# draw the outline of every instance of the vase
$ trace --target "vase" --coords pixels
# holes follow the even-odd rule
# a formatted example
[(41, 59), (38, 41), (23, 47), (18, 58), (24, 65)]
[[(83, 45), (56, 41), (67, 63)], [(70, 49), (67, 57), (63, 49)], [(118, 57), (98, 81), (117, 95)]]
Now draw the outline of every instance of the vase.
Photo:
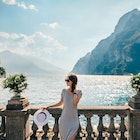
[(140, 90), (139, 89), (136, 90), (138, 95), (139, 93), (140, 95)]
[(28, 97), (27, 99), (26, 97), (21, 94), (23, 93), (14, 93), (14, 96), (11, 97), (9, 101), (8, 99), (8, 103), (6, 107), (7, 110), (19, 110), (23, 109), (29, 105)]
[(137, 94), (134, 96), (136, 96), (140, 97), (140, 90), (139, 89), (135, 89)]
[(138, 89), (134, 89), (136, 90), (136, 94), (130, 98), (129, 103), (128, 101), (129, 106), (133, 108), (134, 109), (140, 109), (140, 90)]
[(14, 92), (14, 96), (11, 97), (11, 100), (19, 100), (25, 98), (22, 94), (23, 93), (20, 93)]

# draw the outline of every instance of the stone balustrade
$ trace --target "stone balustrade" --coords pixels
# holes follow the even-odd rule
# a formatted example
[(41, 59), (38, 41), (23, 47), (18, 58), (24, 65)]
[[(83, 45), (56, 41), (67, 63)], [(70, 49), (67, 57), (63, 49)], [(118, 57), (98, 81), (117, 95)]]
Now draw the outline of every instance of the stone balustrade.
[[(140, 136), (140, 93), (131, 98), (126, 106), (78, 106), (78, 111), (79, 119), (80, 123), (76, 139), (79, 140), (139, 140)], [(17, 98), (11, 98), (8, 102), (7, 106), (0, 107), (0, 140), (60, 140), (59, 129), (59, 118), (62, 112), (62, 108), (50, 108), (49, 111), (51, 115), (50, 121), (54, 123), (50, 123), (50, 122), (43, 127), (42, 131), (38, 131), (37, 127), (33, 120), (33, 116), (36, 111), (41, 107), (35, 106), (30, 105), (27, 98), (21, 96)]]
[[(79, 118), (82, 116), (82, 119), (79, 119), (80, 120), (80, 124), (79, 129), (77, 135), (77, 140), (83, 140), (81, 139), (89, 140), (94, 139), (101, 140), (106, 139), (111, 140), (118, 139), (125, 140), (129, 139), (129, 129), (128, 118), (130, 111), (129, 106), (79, 106), (78, 108)], [(6, 124), (6, 116), (12, 114), (10, 115), (14, 117), (22, 115), (24, 116), (24, 115), (28, 116), (29, 114), (29, 119), (27, 122), (30, 120), (30, 129), (28, 129), (29, 132), (25, 139), (28, 139), (33, 140), (38, 138), (39, 139), (50, 139), (55, 140), (59, 139), (59, 136), (58, 121), (61, 114), (62, 109), (60, 108), (53, 108), (49, 109), (49, 111), (51, 115), (51, 119), (54, 120), (54, 124), (50, 127), (48, 123), (43, 127), (43, 131), (39, 132), (36, 130), (38, 129), (36, 125), (33, 121), (33, 117), (34, 113), (40, 108), (37, 106), (29, 106), (21, 110), (17, 110), (13, 112), (16, 113), (16, 116), (12, 113), (11, 112), (11, 110), (7, 110), (3, 108), (2, 108), (0, 112), (0, 116), (2, 117), (1, 124), (1, 139), (6, 139), (6, 132), (5, 128)], [(93, 128), (92, 122), (96, 122), (97, 128)], [(18, 135), (18, 130), (15, 128), (11, 131), (15, 131), (15, 135)], [(82, 126), (82, 121), (86, 121), (85, 126)], [(114, 119), (118, 119), (116, 124), (115, 125)], [(105, 122), (109, 124), (104, 124), (104, 121), (107, 121)], [(94, 121), (94, 116), (96, 116), (95, 120)], [(104, 118), (107, 119), (107, 120), (104, 120)], [(20, 122), (21, 126), (22, 122)], [(21, 118), (20, 121), (22, 120)]]

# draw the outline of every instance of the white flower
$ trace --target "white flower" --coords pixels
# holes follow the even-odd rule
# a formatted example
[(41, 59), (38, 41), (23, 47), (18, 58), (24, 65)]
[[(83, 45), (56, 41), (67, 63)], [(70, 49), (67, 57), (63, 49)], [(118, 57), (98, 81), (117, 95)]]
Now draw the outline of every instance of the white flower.
[(132, 83), (135, 83), (135, 80), (133, 80)]
[(133, 87), (136, 88), (137, 86), (137, 84), (134, 84)]
[(139, 81), (139, 78), (136, 78), (135, 81)]

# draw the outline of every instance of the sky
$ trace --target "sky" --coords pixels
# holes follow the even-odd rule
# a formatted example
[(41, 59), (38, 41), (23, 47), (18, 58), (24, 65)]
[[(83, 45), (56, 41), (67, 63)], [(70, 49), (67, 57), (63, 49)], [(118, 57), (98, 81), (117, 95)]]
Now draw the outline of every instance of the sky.
[(44, 60), (54, 65), (67, 70), (71, 71), (74, 66), (79, 59), (84, 56), (89, 52), (93, 50), (99, 42), (100, 40), (104, 39), (110, 35), (113, 31), (121, 16), (130, 11), (136, 8), (140, 11), (140, 0), (0, 0), (0, 51), (8, 50), (22, 55), (27, 55), (36, 57)]

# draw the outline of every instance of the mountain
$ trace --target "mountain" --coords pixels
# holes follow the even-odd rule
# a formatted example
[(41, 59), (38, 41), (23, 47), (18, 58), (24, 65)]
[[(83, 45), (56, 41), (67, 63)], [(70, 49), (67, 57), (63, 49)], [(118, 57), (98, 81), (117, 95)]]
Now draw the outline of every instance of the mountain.
[(27, 56), (22, 56), (18, 54), (8, 51), (2, 51), (4, 52), (0, 52), (0, 56), (1, 66), (5, 68), (7, 73), (22, 73), (37, 74), (54, 73), (59, 73), (63, 72), (63, 70), (52, 65), (43, 60)]
[(120, 75), (134, 73), (132, 74), (137, 74), (140, 70), (140, 54), (139, 56), (140, 48), (140, 11), (136, 9), (135, 9), (131, 11), (122, 16), (119, 21), (115, 28), (114, 32), (108, 37), (104, 39), (99, 42), (95, 49), (94, 49), (89, 53), (85, 56), (79, 59), (77, 63), (75, 65), (72, 71), (78, 74), (107, 74), (116, 75), (116, 74)]

